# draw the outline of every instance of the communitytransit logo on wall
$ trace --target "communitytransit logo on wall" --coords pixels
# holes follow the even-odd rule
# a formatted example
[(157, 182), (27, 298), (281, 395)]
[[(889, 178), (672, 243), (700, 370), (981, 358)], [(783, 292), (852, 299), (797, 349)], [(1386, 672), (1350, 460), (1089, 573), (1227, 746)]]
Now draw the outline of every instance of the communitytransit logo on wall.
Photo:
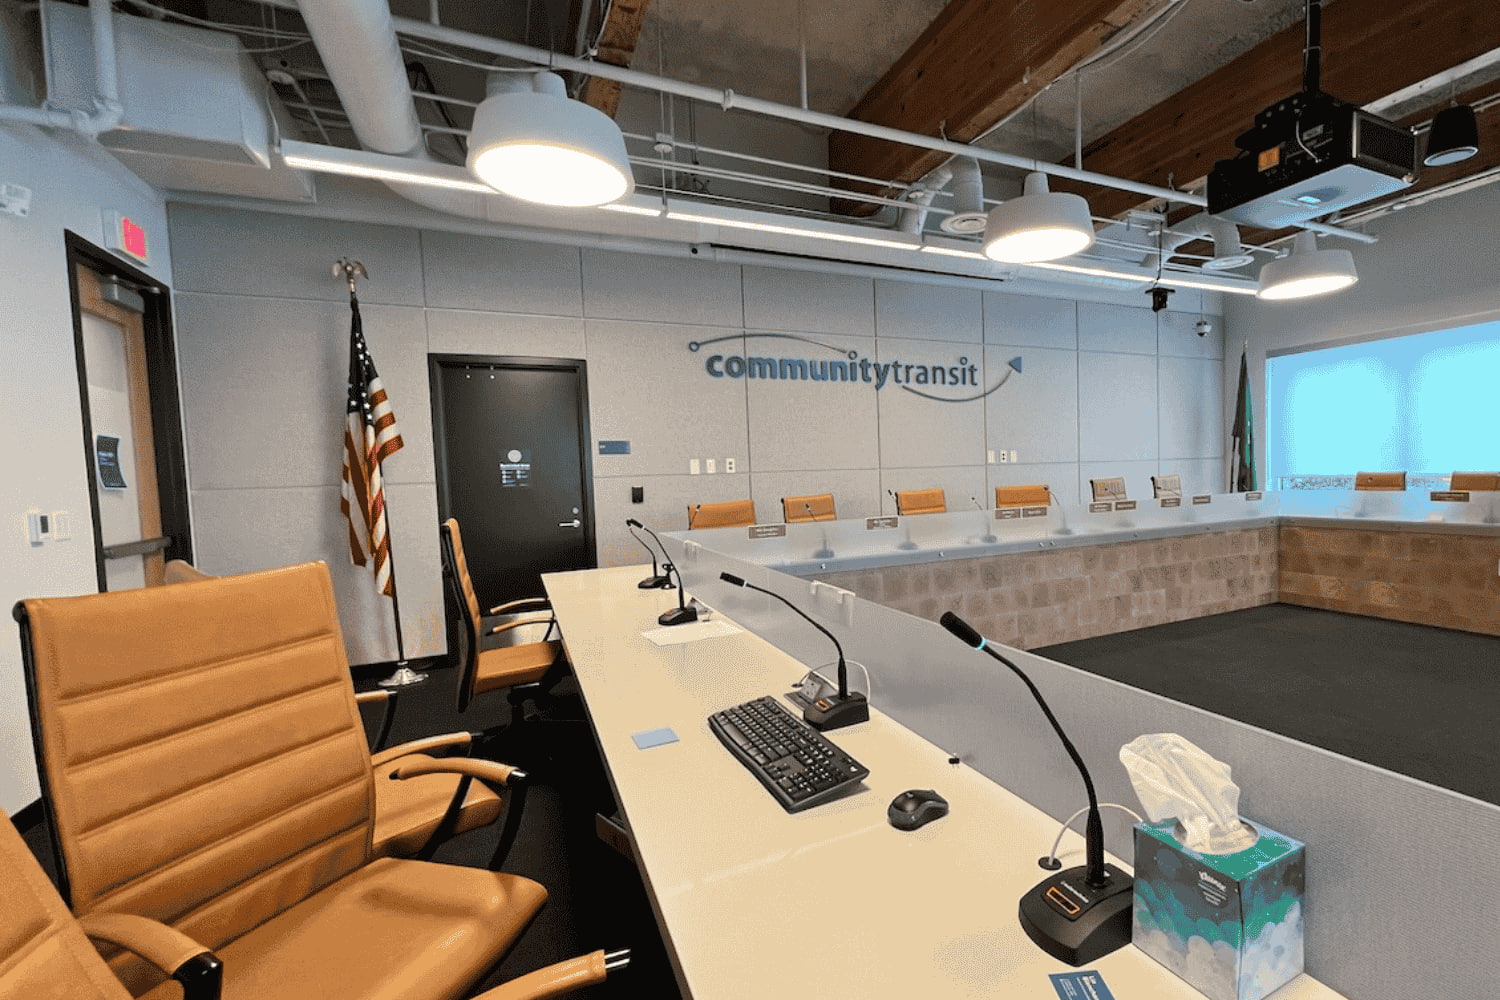
[(966, 402), (981, 399), (1001, 388), (1013, 373), (1022, 372), (1022, 357), (1011, 358), (997, 381), (986, 389), (979, 382), (979, 364), (962, 355), (952, 364), (907, 363), (898, 358), (879, 362), (856, 351), (795, 334), (755, 332), (689, 342), (688, 349), (698, 354), (715, 344), (732, 341), (781, 340), (808, 344), (831, 352), (837, 358), (807, 358), (727, 353), (705, 353), (704, 362), (705, 373), (715, 378), (869, 384), (877, 392), (890, 385), (930, 400), (945, 402)]

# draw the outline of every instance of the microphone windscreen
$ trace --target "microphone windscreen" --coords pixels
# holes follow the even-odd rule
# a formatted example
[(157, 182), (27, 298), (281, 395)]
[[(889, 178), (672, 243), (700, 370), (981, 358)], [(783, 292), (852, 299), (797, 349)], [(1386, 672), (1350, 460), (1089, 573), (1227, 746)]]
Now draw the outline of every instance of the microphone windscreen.
[(746, 581), (742, 578), (726, 572), (721, 572), (720, 578), (722, 581), (738, 587), (745, 587)]
[(939, 623), (944, 628), (966, 644), (977, 649), (984, 645), (985, 640), (975, 629), (962, 619), (950, 611), (943, 614)]

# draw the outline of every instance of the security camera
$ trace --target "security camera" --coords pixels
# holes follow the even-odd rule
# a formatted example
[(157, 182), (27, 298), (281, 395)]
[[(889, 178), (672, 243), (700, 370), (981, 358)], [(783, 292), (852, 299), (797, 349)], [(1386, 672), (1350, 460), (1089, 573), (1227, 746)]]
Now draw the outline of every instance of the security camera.
[(1211, 333), (1213, 329), (1212, 323), (1205, 319), (1200, 319), (1195, 325), (1195, 329), (1199, 337), (1204, 337)]
[(1169, 297), (1175, 290), (1170, 288), (1156, 287), (1147, 290), (1146, 294), (1152, 299), (1152, 309), (1155, 313), (1167, 309)]

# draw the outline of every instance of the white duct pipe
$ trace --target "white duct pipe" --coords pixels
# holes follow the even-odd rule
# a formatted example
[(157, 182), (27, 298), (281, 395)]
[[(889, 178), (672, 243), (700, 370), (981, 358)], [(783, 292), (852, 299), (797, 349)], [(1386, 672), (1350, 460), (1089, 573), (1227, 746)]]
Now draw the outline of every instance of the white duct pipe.
[(379, 152), (407, 156), (424, 154), (422, 132), (388, 6), (383, 2), (360, 2), (356, 0), (299, 0), (297, 5), (352, 126), (363, 147)]
[(984, 227), (986, 215), (983, 198), (983, 179), (978, 161), (971, 157), (955, 157), (948, 165), (953, 174), (951, 190), (954, 200), (954, 214), (944, 218), (939, 225), (946, 232), (962, 234), (981, 232)]
[(110, 0), (89, 0), (95, 68), (96, 92), (93, 111), (62, 111), (22, 105), (0, 105), (0, 120), (71, 130), (92, 138), (118, 126), (123, 117), (123, 109), (119, 101), (117, 60), (113, 17)]
[(919, 181), (917, 185), (905, 195), (910, 207), (901, 209), (899, 228), (901, 232), (914, 235), (920, 235), (924, 228), (930, 205), (935, 197), (951, 180), (953, 175), (951, 170), (944, 166), (936, 168)]

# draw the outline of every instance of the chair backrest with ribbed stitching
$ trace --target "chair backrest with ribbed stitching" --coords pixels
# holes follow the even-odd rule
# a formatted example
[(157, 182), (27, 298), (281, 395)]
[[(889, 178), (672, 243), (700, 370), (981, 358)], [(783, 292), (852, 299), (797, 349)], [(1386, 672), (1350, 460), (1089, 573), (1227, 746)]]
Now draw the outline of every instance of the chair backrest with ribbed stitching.
[(900, 515), (916, 515), (946, 512), (946, 501), (944, 489), (939, 488), (898, 491), (895, 494), (898, 511)]
[(1384, 491), (1404, 491), (1406, 487), (1406, 471), (1397, 471), (1395, 472), (1358, 472), (1355, 481), (1355, 490)]
[(750, 526), (756, 524), (756, 515), (753, 499), (688, 505), (688, 529), (698, 529)]
[[(209, 948), (218, 948), (369, 861), (372, 830), (373, 780), (326, 565), (314, 563), (188, 584), (22, 603), (23, 650), (49, 814), (62, 854), (68, 900), (74, 912), (123, 911), (151, 917), (177, 927)], [(116, 969), (133, 993), (158, 975), (127, 959)]]
[(1450, 476), (1449, 490), (1484, 491), (1495, 491), (1500, 490), (1500, 472), (1468, 472), (1456, 471)]
[(1040, 506), (1050, 506), (1051, 500), (1050, 487), (1045, 484), (998, 486), (995, 489), (995, 508), (1001, 508)]
[(465, 712), (472, 698), (482, 640), (483, 619), (482, 612), (467, 566), (461, 531), (457, 519), (449, 518), (442, 523), (440, 533), (446, 568), (458, 602), (464, 641), (464, 652), (459, 665), (458, 709)]
[(0, 1000), (129, 1000), (130, 995), (112, 974), (92, 946), (7, 817), (0, 813), (0, 897), (6, 902), (0, 908)]
[(832, 520), (837, 519), (835, 500), (831, 493), (789, 497), (782, 498), (783, 514), (785, 523)]

